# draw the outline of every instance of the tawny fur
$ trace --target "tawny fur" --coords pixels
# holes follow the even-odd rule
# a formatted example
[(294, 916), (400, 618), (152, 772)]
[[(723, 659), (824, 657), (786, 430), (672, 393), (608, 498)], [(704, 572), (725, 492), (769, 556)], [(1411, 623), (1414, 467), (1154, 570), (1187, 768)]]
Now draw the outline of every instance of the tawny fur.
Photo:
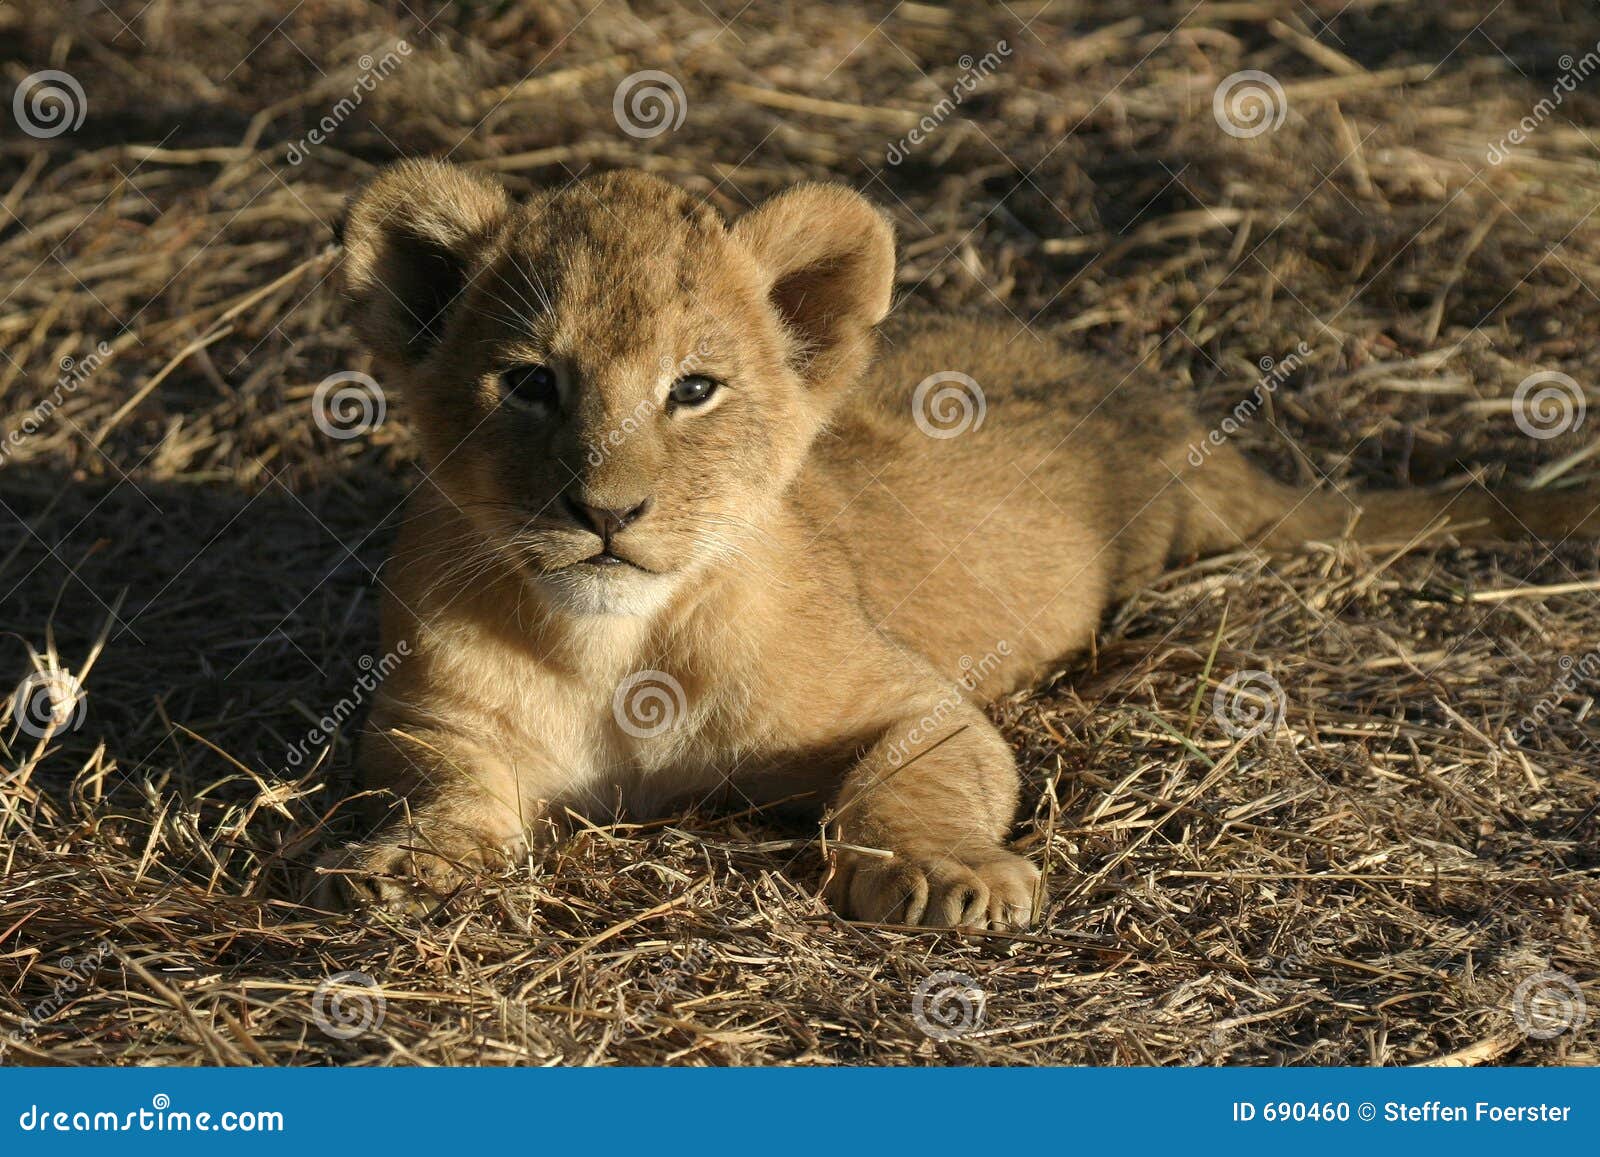
[[(1158, 385), (1069, 349), (970, 319), (889, 314), (895, 260), (890, 226), (866, 200), (838, 186), (799, 186), (729, 224), (690, 195), (649, 175), (615, 172), (515, 205), (495, 182), (449, 165), (412, 161), (391, 167), (353, 200), (346, 229), (346, 287), (384, 384), (402, 387), (424, 441), (427, 470), (385, 576), (384, 647), (410, 649), (376, 704), (359, 755), (366, 787), (391, 799), (387, 827), (346, 861), (365, 890), (398, 904), (427, 906), (469, 870), (523, 849), (542, 818), (567, 811), (640, 814), (709, 794), (758, 804), (801, 797), (827, 810), (840, 851), (828, 894), (849, 917), (941, 925), (1027, 925), (1036, 907), (1037, 869), (1004, 846), (1019, 798), (1013, 755), (980, 708), (1086, 647), (1105, 609), (1175, 560), (1252, 544), (1274, 547), (1344, 535), (1405, 541), (1442, 516), (1475, 535), (1593, 533), (1594, 494), (1301, 493), (1272, 480), (1224, 445), (1193, 467), (1185, 456), (1204, 429)], [(969, 374), (983, 391), (984, 418), (956, 437), (930, 437), (912, 418), (915, 387), (943, 370)], [(564, 495), (597, 507), (648, 510), (614, 537), (612, 548), (642, 568), (591, 566), (600, 538), (566, 511)], [(561, 400), (553, 413), (533, 413), (503, 400), (500, 371), (539, 362), (558, 371)], [(618, 693), (644, 674), (664, 682), (670, 726), (619, 718)], [(691, 372), (725, 383), (701, 410), (662, 406), (673, 380)]]

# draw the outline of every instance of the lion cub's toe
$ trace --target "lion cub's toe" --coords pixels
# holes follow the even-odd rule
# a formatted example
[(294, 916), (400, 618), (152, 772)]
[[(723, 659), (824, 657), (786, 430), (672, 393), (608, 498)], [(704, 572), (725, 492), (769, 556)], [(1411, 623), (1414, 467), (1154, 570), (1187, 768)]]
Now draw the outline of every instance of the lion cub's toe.
[(848, 854), (829, 886), (829, 900), (849, 918), (884, 923), (1002, 930), (1029, 927), (1034, 919), (1033, 904), (1039, 872), (1029, 861), (999, 848), (979, 858), (958, 859), (940, 854), (900, 854), (890, 861)]
[(1022, 856), (998, 849), (992, 857), (974, 866), (972, 870), (984, 881), (990, 891), (987, 908), (988, 927), (997, 930), (1030, 928), (1037, 915), (1034, 908), (1041, 872), (1033, 863)]
[(353, 845), (324, 857), (325, 872), (318, 893), (319, 906), (342, 910), (375, 905), (402, 914), (425, 916), (437, 911), (476, 874), (503, 868), (508, 860), (503, 850), (464, 835), (424, 838), (420, 832), (396, 832), (367, 844)]

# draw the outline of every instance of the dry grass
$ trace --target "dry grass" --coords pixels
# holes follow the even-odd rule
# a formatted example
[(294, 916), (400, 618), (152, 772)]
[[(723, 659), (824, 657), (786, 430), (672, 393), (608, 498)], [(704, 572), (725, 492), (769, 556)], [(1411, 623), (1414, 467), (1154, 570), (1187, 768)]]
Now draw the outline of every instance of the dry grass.
[[(1399, 556), (1324, 545), (1287, 558), (1225, 557), (1174, 574), (1108, 620), (1096, 655), (997, 712), (1028, 770), (1029, 810), (1018, 837), (1050, 874), (1047, 919), (1034, 935), (1005, 937), (872, 929), (836, 921), (814, 897), (822, 864), (801, 833), (746, 814), (580, 832), (548, 860), (478, 887), (432, 923), (325, 917), (295, 903), (300, 867), (337, 833), (352, 726), (297, 769), (285, 754), (350, 691), (376, 641), (373, 579), (417, 467), (402, 405), (370, 436), (335, 442), (311, 422), (311, 389), (330, 372), (363, 368), (331, 291), (331, 224), (354, 184), (396, 153), (451, 153), (526, 190), (616, 165), (649, 165), (731, 212), (799, 177), (838, 177), (877, 196), (901, 226), (905, 296), (1051, 328), (1170, 379), (1174, 401), (1221, 419), (1260, 372), (1305, 341), (1314, 355), (1237, 435), (1285, 476), (1390, 485), (1484, 473), (1522, 482), (1555, 463), (1558, 486), (1595, 474), (1592, 420), (1552, 441), (1522, 436), (1506, 408), (1515, 384), (1538, 368), (1600, 384), (1600, 218), (1594, 215), (1600, 76), (1587, 79), (1498, 166), (1484, 156), (1600, 37), (1577, 4), (1247, 0), (1209, 5), (1017, 2), (967, 13), (914, 4), (488, 3), (158, 1), (0, 8), (6, 89), (43, 67), (71, 71), (89, 99), (81, 128), (41, 142), (6, 127), (0, 148), (0, 422), (18, 432), (71, 359), (111, 351), (0, 464), (0, 677), (27, 675), (30, 651), (56, 655), (86, 686), (85, 715), (40, 743), (8, 723), (0, 733), (0, 1021), (10, 1063), (1328, 1063), (1594, 1063), (1597, 1019), (1549, 1040), (1526, 1038), (1510, 1013), (1517, 984), (1554, 969), (1600, 998), (1600, 762), (1592, 669), (1600, 553), (1588, 542), (1469, 551), (1440, 535)], [(1287, 695), (1282, 728), (1238, 744), (1212, 718), (1211, 684), (1245, 668), (1270, 671)], [(688, 95), (684, 125), (647, 141), (619, 132), (611, 97), (621, 78), (645, 67), (673, 73)], [(1289, 113), (1278, 130), (1244, 140), (1220, 132), (1210, 101), (1220, 78), (1249, 67), (1282, 81)], [(981, 1032), (940, 1042), (915, 1026), (913, 990), (940, 969), (968, 973), (987, 997)], [(375, 977), (386, 1002), (380, 1026), (346, 1041), (316, 1026), (314, 989), (346, 970)], [(884, 150), (1003, 38), (1012, 55), (904, 164), (886, 165)], [(298, 166), (285, 153), (402, 36), (415, 52)]]

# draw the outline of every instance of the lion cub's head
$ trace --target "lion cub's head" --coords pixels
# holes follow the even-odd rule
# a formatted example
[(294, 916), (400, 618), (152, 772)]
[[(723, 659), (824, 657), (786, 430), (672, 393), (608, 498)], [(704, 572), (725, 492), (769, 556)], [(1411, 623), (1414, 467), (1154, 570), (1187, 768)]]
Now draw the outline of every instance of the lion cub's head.
[(870, 357), (872, 328), (889, 309), (894, 246), (887, 222), (867, 201), (843, 187), (809, 185), (781, 193), (730, 225), (698, 199), (654, 177), (629, 171), (606, 174), (515, 204), (497, 182), (456, 166), (408, 160), (386, 170), (353, 200), (345, 229), (346, 277), (357, 327), (386, 381), (403, 385), (421, 430), (431, 479), (559, 607), (586, 613), (638, 612), (652, 608), (704, 566), (737, 550), (737, 542), (792, 479), (836, 396)]

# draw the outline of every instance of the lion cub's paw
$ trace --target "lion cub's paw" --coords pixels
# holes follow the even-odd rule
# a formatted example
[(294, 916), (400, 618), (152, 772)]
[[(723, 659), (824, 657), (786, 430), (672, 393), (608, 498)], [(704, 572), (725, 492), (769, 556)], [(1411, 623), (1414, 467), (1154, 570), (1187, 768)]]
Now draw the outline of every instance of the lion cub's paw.
[(424, 833), (409, 829), (390, 833), (372, 842), (340, 849), (324, 857), (321, 866), (335, 870), (324, 873), (317, 895), (319, 905), (337, 910), (372, 905), (419, 917), (435, 912), (474, 875), (505, 868), (509, 861), (506, 851), (466, 832), (432, 830)]
[(892, 861), (845, 852), (827, 891), (830, 902), (848, 918), (886, 923), (1001, 930), (1027, 927), (1032, 923), (1034, 896), (1040, 872), (1027, 860), (1002, 848), (960, 859), (937, 853), (899, 853)]

